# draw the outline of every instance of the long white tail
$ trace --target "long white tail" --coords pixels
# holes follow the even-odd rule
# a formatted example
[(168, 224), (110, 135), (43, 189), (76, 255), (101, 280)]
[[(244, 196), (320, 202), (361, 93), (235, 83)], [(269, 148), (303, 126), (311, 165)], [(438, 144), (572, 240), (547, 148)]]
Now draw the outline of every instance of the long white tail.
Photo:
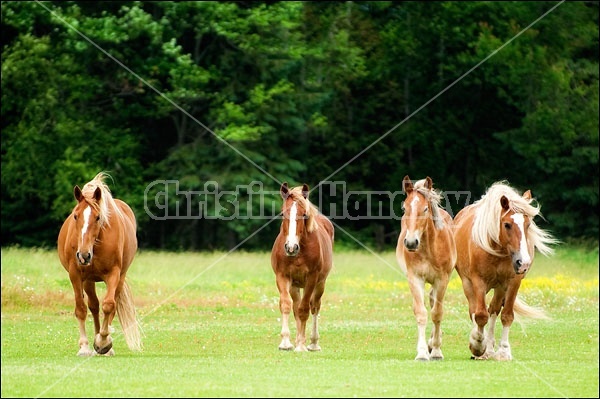
[(117, 303), (117, 313), (127, 345), (133, 351), (142, 351), (141, 330), (137, 317), (132, 294), (129, 286), (126, 281), (125, 281)]
[(536, 308), (531, 306), (527, 304), (522, 300), (518, 297), (517, 297), (514, 304), (514, 311), (517, 315), (530, 318), (537, 319), (544, 319), (548, 320), (551, 319), (545, 312), (543, 309)]

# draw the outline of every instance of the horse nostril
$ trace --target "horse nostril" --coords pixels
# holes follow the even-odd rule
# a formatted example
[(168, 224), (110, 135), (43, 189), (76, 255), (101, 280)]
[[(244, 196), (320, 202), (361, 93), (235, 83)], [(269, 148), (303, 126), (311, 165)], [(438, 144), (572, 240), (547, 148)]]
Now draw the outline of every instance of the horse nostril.
[(520, 259), (516, 261), (516, 265), (519, 267), (523, 266), (522, 265), (522, 259), (521, 261)]
[(299, 250), (299, 246), (300, 245), (296, 244), (294, 246), (294, 252), (298, 252)]
[(404, 242), (405, 247), (410, 251), (414, 251), (418, 248), (419, 244), (419, 240), (418, 239), (412, 240), (405, 239)]

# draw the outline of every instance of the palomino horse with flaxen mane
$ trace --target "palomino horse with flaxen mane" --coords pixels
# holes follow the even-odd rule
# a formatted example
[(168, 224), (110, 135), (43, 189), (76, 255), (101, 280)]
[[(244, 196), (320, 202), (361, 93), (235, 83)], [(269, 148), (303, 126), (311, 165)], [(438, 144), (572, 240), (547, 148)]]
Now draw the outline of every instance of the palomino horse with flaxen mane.
[[(430, 177), (417, 181), (414, 185), (408, 176), (404, 176), (403, 189), (407, 196), (403, 204), (404, 212), (401, 223), (401, 229), (396, 248), (397, 262), (406, 275), (413, 300), (413, 309), (418, 329), (417, 352), (415, 360), (443, 360), (441, 347), (442, 337), (441, 326), (444, 296), (456, 261), (456, 250), (452, 232), (453, 224), (451, 216), (440, 206), (441, 194), (433, 188), (433, 183)], [(429, 342), (426, 341), (426, 327), (428, 315), (424, 300), (426, 283), (430, 284), (429, 301), (433, 326)]]
[[(309, 189), (307, 185), (290, 189), (284, 182), (279, 190), (283, 199), (281, 228), (272, 248), (271, 262), (276, 278), (276, 284), (280, 295), (279, 306), (282, 317), (282, 322), (280, 350), (311, 351), (321, 351), (319, 344), (318, 319), (321, 305), (321, 299), (325, 289), (326, 280), (332, 267), (334, 231), (331, 221), (323, 215), (319, 211), (308, 199)], [(292, 307), (296, 324), (297, 331), (295, 346), (290, 342), (289, 317)], [(307, 348), (305, 331), (309, 313), (312, 314), (312, 327), (310, 342)]]
[[(62, 225), (58, 238), (58, 253), (61, 263), (68, 273), (74, 291), (75, 301), (75, 315), (79, 323), (79, 356), (91, 356), (95, 354), (114, 355), (113, 343), (111, 335), (113, 317), (117, 314), (122, 328), (126, 343), (131, 350), (141, 350), (140, 332), (130, 288), (126, 281), (126, 273), (137, 251), (136, 220), (131, 208), (123, 201), (113, 198), (108, 187), (103, 181), (108, 175), (102, 172), (97, 175), (81, 189), (77, 186), (74, 187), (74, 194), (77, 204)], [(90, 350), (85, 328), (87, 311), (83, 293), (87, 294), (87, 305), (93, 317), (95, 333), (94, 344), (94, 351)], [(106, 294), (102, 302), (103, 319), (101, 324), (99, 314), (100, 306), (95, 284), (102, 281), (106, 284)]]
[[(517, 297), (521, 283), (532, 266), (535, 248), (546, 257), (554, 252), (550, 245), (557, 243), (556, 239), (536, 225), (533, 218), (539, 214), (540, 206), (532, 198), (529, 189), (522, 196), (504, 181), (493, 183), (481, 199), (462, 209), (455, 217), (455, 238), (458, 254), (456, 269), (462, 281), (463, 290), (469, 304), (469, 316), (474, 324), (470, 334), (469, 347), (474, 359), (512, 360), (512, 355), (508, 337), (515, 313), (532, 318), (546, 318), (545, 312), (527, 305)], [(500, 342), (496, 352), (495, 348), (494, 327), (499, 314), (503, 327)], [(486, 295), (491, 290), (495, 291), (486, 309)], [(484, 330), (488, 324), (488, 331)]]

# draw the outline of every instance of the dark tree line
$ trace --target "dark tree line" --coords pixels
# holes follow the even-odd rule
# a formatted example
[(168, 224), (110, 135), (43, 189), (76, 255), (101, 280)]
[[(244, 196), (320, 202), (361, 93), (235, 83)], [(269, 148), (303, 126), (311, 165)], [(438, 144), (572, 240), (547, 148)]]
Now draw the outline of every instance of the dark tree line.
[[(2, 245), (54, 246), (59, 227), (74, 205), (73, 185), (82, 185), (102, 170), (110, 172), (112, 194), (129, 202), (138, 216), (140, 245), (149, 248), (186, 249), (269, 248), (280, 224), (268, 218), (280, 206), (279, 185), (308, 183), (314, 189), (310, 196), (328, 215), (344, 210), (347, 217), (335, 217), (337, 245), (362, 243), (376, 249), (393, 248), (399, 229), (401, 194), (392, 201), (384, 193), (399, 193), (404, 174), (416, 179), (431, 176), (436, 187), (448, 192), (447, 208), (455, 212), (469, 200), (474, 201), (495, 181), (505, 179), (520, 190), (530, 189), (541, 204), (545, 219), (539, 223), (562, 239), (598, 239), (598, 2), (6, 2), (2, 2)], [(364, 215), (386, 215), (391, 217), (368, 218)]]

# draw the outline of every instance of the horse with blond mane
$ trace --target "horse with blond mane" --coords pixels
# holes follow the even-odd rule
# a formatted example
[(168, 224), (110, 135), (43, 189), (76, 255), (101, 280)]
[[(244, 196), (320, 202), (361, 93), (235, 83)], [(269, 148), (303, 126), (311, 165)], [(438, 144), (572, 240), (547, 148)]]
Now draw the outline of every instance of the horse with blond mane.
[[(318, 325), (318, 319), (321, 306), (321, 299), (325, 289), (326, 280), (333, 264), (333, 249), (334, 231), (333, 224), (308, 200), (309, 189), (307, 184), (290, 189), (286, 182), (280, 186), (280, 193), (283, 199), (281, 228), (272, 248), (271, 263), (276, 279), (276, 284), (280, 295), (279, 306), (282, 317), (281, 339), (279, 350), (312, 351), (320, 351)], [(290, 341), (289, 318), (292, 307), (297, 329), (295, 345)], [(306, 324), (310, 314), (312, 314), (312, 328), (309, 346), (306, 345)]]
[[(455, 218), (455, 239), (458, 255), (456, 268), (462, 282), (463, 290), (469, 304), (469, 316), (473, 324), (468, 345), (474, 359), (512, 360), (512, 355), (509, 340), (509, 331), (514, 319), (515, 313), (532, 318), (546, 318), (544, 311), (529, 306), (516, 296), (522, 281), (532, 266), (535, 249), (545, 256), (552, 255), (553, 249), (549, 246), (558, 242), (551, 234), (536, 225), (534, 218), (540, 214), (540, 206), (532, 197), (529, 189), (522, 196), (504, 180), (493, 184), (479, 200), (459, 211)], [(495, 348), (494, 326), (499, 315), (503, 326), (499, 347)], [(487, 309), (486, 307), (486, 295), (491, 290), (495, 291)], [(488, 331), (484, 330), (488, 324)]]
[[(413, 299), (413, 309), (418, 329), (417, 352), (415, 360), (443, 360), (441, 347), (442, 337), (441, 326), (444, 298), (457, 255), (452, 231), (453, 225), (451, 216), (440, 206), (441, 194), (433, 188), (433, 181), (429, 176), (413, 184), (408, 175), (403, 178), (403, 190), (407, 195), (403, 205), (404, 212), (401, 223), (401, 229), (396, 248), (396, 260), (406, 276)], [(424, 300), (426, 283), (432, 285), (428, 296), (433, 326), (430, 339), (426, 341), (426, 327), (428, 316)]]
[[(77, 203), (61, 227), (58, 238), (58, 254), (61, 263), (68, 273), (74, 291), (75, 303), (75, 315), (79, 324), (79, 356), (91, 356), (97, 354), (114, 355), (113, 342), (111, 335), (113, 317), (117, 314), (122, 328), (126, 343), (130, 349), (136, 351), (141, 350), (141, 339), (132, 294), (126, 279), (126, 275), (137, 251), (136, 220), (133, 212), (129, 206), (121, 200), (114, 198), (104, 180), (108, 175), (102, 171), (80, 189), (76, 184), (73, 191)], [(87, 294), (87, 305), (93, 317), (95, 336), (93, 344), (94, 350), (90, 349), (85, 327), (87, 312), (84, 298)], [(103, 319), (101, 324), (99, 313), (100, 305), (96, 290), (96, 282), (102, 281), (106, 284), (106, 293), (102, 303)]]

